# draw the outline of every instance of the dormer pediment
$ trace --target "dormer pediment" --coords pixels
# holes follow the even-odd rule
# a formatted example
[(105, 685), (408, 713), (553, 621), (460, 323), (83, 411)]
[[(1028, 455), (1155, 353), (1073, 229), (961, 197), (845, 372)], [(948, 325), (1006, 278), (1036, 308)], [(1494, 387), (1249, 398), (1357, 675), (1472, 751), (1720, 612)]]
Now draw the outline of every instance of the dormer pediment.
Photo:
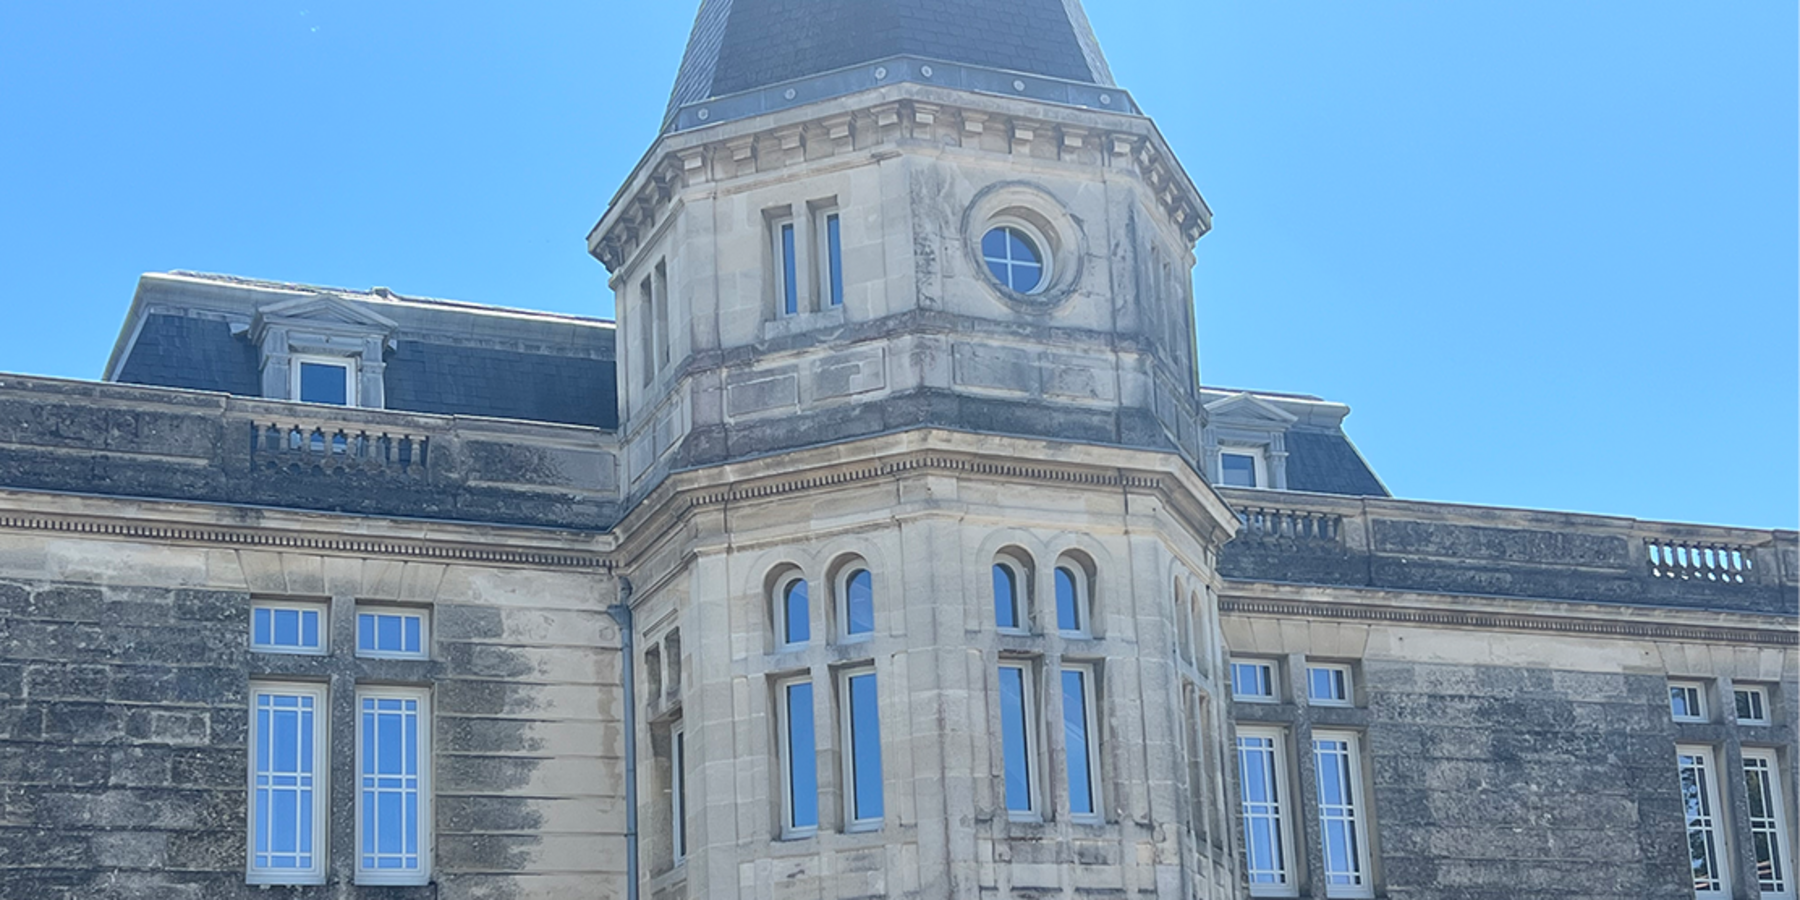
[(316, 294), (266, 305), (258, 309), (252, 327), (253, 336), (260, 337), (261, 332), (272, 324), (311, 326), (368, 333), (386, 337), (398, 329), (398, 323), (345, 299), (326, 294)]
[(1206, 409), (1211, 419), (1215, 424), (1238, 427), (1277, 429), (1284, 430), (1298, 421), (1298, 417), (1247, 392), (1241, 393), (1207, 404)]

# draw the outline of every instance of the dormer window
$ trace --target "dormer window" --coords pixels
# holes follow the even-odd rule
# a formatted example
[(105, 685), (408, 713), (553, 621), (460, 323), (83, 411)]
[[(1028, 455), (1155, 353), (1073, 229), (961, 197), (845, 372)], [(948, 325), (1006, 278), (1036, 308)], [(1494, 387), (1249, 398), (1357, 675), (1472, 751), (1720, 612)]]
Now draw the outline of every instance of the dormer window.
[(1265, 454), (1261, 448), (1223, 447), (1220, 452), (1221, 485), (1231, 487), (1260, 488), (1269, 487)]
[(301, 402), (343, 406), (357, 406), (355, 359), (296, 356), (290, 370), (293, 381), (290, 396)]

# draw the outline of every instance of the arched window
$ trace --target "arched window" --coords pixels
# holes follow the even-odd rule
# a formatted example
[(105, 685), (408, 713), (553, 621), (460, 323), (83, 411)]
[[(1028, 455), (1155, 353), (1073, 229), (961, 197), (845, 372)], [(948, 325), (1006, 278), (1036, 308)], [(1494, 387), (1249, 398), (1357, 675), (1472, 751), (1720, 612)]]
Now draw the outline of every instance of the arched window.
[(857, 638), (872, 635), (875, 630), (875, 616), (872, 575), (866, 568), (854, 567), (846, 570), (839, 583), (840, 613), (845, 638)]
[(808, 644), (811, 638), (809, 601), (806, 581), (796, 573), (778, 582), (775, 597), (775, 622), (779, 644), (785, 649)]
[(1068, 635), (1087, 636), (1091, 633), (1089, 601), (1089, 580), (1086, 570), (1072, 561), (1065, 560), (1059, 563), (1055, 571), (1055, 583), (1058, 631)]
[(1002, 557), (995, 562), (992, 568), (993, 595), (997, 628), (1007, 631), (1028, 631), (1027, 588), (1028, 570), (1017, 561), (1009, 557)]

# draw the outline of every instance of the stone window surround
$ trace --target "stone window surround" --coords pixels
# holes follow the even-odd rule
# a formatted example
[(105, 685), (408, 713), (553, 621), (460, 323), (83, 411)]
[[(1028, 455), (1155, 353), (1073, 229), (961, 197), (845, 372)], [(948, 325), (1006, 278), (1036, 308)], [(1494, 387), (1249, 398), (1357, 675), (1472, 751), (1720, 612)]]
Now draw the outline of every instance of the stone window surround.
[[(1754, 849), (1745, 829), (1748, 825), (1744, 751), (1770, 751), (1786, 761), (1791, 772), (1794, 730), (1790, 722), (1771, 720), (1768, 724), (1738, 721), (1735, 703), (1719, 704), (1717, 715), (1709, 715), (1706, 721), (1673, 721), (1673, 746), (1711, 748), (1719, 792), (1718, 827), (1724, 839), (1720, 853), (1726, 879), (1732, 891), (1742, 884), (1756, 885)], [(1684, 683), (1701, 685), (1709, 714), (1718, 697), (1734, 697), (1736, 685), (1733, 678), (1671, 672), (1669, 684)], [(1746, 679), (1747, 684), (1765, 688), (1765, 683)]]
[(1215, 485), (1223, 485), (1222, 455), (1227, 449), (1242, 448), (1260, 454), (1259, 489), (1288, 490), (1286, 434), (1300, 418), (1244, 391), (1206, 404), (1207, 422), (1202, 433), (1204, 461), (1208, 478)]
[(259, 348), (263, 398), (298, 401), (297, 363), (305, 357), (328, 360), (346, 360), (350, 365), (353, 382), (347, 386), (349, 406), (377, 409), (385, 408), (385, 351), (394, 347), (398, 323), (339, 298), (322, 295), (272, 303), (259, 309), (252, 320), (248, 337)]

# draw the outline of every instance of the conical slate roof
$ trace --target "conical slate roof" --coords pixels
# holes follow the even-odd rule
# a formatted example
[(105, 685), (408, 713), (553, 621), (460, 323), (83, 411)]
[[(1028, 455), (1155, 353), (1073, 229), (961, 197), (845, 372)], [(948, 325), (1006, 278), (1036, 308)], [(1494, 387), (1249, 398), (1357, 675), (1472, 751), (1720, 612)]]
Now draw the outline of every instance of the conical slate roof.
[(1110, 87), (1112, 78), (1078, 0), (703, 0), (669, 104), (670, 119), (684, 106), (889, 58), (912, 57)]

